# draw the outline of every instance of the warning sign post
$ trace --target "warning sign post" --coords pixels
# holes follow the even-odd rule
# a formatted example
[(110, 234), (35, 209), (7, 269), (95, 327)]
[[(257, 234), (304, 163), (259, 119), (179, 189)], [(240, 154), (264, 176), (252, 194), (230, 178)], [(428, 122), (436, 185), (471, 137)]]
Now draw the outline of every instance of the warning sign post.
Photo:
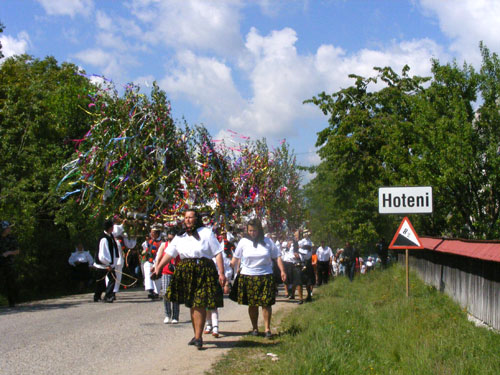
[(406, 296), (409, 297), (409, 249), (423, 249), (422, 243), (408, 218), (409, 217), (404, 217), (396, 233), (389, 246), (389, 249), (398, 250), (405, 249), (406, 276)]

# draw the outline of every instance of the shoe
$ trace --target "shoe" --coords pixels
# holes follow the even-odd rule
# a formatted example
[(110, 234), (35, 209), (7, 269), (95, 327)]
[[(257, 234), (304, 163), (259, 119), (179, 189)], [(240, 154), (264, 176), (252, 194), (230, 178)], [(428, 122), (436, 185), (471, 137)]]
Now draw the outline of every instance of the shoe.
[(188, 343), (188, 345), (195, 345), (195, 342), (196, 340), (194, 336)]
[(173, 324), (177, 324), (178, 322), (178, 320), (176, 319), (172, 319), (171, 322)]
[(200, 339), (195, 339), (193, 345), (199, 350), (201, 350), (203, 345), (203, 341), (200, 337)]
[(207, 334), (211, 333), (212, 331), (212, 327), (211, 325), (207, 325), (205, 328), (204, 333)]
[(93, 300), (94, 302), (98, 302), (102, 299), (99, 297), (98, 297), (94, 296)]
[(308, 296), (305, 301), (307, 302), (311, 302), (312, 301), (312, 297), (310, 296)]
[(303, 300), (299, 300), (298, 303), (300, 305), (304, 303)]
[(294, 300), (296, 298), (292, 295), (289, 295), (287, 298), (291, 300)]
[(218, 328), (217, 326), (214, 326), (212, 332), (212, 336), (216, 338), (218, 338), (219, 337)]
[(249, 333), (253, 336), (258, 336), (259, 334), (258, 330), (256, 329), (253, 330)]
[(271, 338), (272, 336), (272, 335), (271, 331), (266, 331), (264, 336), (266, 337), (264, 338)]
[(170, 319), (167, 315), (167, 318), (166, 316), (163, 322), (164, 324), (168, 324), (170, 321)]
[(155, 293), (154, 292), (150, 298), (149, 296), (147, 297), (152, 299), (152, 301), (154, 301), (159, 299), (159, 294)]
[(114, 301), (112, 297), (106, 297), (103, 301), (103, 302), (108, 303), (113, 303), (113, 301)]

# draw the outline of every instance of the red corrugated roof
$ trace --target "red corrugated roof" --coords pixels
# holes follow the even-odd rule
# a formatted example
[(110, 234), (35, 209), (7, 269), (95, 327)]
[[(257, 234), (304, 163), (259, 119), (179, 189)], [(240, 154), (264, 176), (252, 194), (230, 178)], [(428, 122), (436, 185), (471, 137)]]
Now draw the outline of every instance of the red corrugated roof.
[(500, 242), (459, 240), (455, 239), (448, 239), (425, 237), (419, 237), (426, 250), (431, 250), (458, 255), (490, 261), (500, 262)]

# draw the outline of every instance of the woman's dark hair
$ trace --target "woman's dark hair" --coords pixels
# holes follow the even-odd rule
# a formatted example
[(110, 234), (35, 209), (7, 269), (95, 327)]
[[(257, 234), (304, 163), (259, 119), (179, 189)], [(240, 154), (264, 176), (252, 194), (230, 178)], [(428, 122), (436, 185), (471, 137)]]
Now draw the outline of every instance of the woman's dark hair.
[[(264, 231), (261, 222), (258, 218), (255, 218), (248, 221), (246, 226), (247, 230), (247, 238), (253, 241), (254, 243), (254, 247), (256, 247), (258, 243), (260, 243), (265, 246), (264, 237)], [(251, 226), (257, 229), (258, 234), (256, 239), (253, 239), (248, 236), (248, 227)]]

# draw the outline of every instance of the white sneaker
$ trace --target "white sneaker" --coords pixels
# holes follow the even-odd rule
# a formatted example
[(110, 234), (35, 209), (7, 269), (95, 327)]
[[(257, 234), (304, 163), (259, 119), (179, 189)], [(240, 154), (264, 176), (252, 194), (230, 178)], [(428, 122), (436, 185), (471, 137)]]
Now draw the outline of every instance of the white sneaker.
[(164, 324), (168, 324), (170, 322), (170, 318), (169, 317), (165, 317), (165, 318), (163, 322)]
[(173, 324), (177, 324), (178, 322), (178, 320), (176, 319), (172, 319), (171, 323)]

